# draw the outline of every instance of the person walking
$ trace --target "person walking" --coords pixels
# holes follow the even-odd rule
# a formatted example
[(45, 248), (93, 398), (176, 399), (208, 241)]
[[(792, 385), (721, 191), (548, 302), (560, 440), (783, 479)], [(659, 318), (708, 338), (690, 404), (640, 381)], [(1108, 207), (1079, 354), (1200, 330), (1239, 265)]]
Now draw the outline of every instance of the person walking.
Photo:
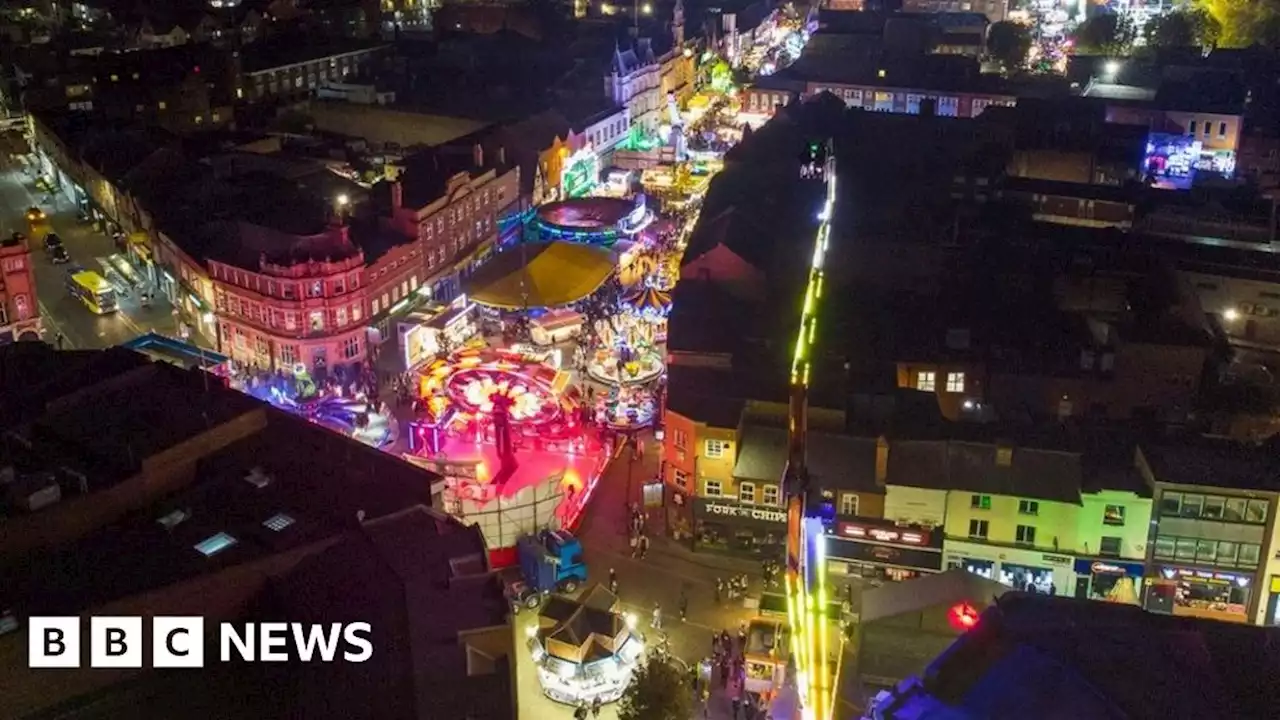
[(593, 700), (591, 704), (591, 714), (593, 718), (598, 718), (600, 714), (602, 707), (602, 703), (600, 697), (597, 695)]
[(724, 588), (722, 578), (717, 577), (715, 581), (715, 601), (718, 606), (722, 601)]
[(618, 581), (615, 568), (609, 568), (609, 586), (610, 592), (617, 596), (618, 593)]
[(575, 709), (574, 716), (575, 720), (586, 720), (588, 716), (588, 710), (585, 701), (579, 703), (578, 707)]
[(679, 605), (678, 605), (681, 623), (687, 621), (687, 613), (689, 600), (688, 599), (686, 587), (682, 587), (681, 590), (679, 600)]
[(662, 620), (660, 604), (655, 602), (652, 614), (652, 619), (651, 628), (659, 630), (662, 628)]
[(639, 554), (639, 559), (643, 560), (646, 556), (649, 548), (649, 540), (646, 534), (641, 534), (638, 539), (637, 547)]

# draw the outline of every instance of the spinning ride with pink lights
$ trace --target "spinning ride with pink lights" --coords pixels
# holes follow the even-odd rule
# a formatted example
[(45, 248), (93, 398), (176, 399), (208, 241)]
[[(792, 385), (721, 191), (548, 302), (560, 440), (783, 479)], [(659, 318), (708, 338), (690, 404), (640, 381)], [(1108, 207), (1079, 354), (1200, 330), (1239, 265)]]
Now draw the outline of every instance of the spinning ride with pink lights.
[(418, 418), (410, 424), (408, 460), (442, 475), (440, 506), (463, 522), (480, 525), (490, 549), (492, 562), (499, 566), (514, 562), (514, 545), (520, 536), (542, 529), (574, 529), (608, 457), (608, 448), (592, 433), (585, 432), (578, 388), (570, 385), (570, 375), (543, 363), (540, 358), (508, 350), (481, 349), (463, 351), (434, 363), (420, 373)]

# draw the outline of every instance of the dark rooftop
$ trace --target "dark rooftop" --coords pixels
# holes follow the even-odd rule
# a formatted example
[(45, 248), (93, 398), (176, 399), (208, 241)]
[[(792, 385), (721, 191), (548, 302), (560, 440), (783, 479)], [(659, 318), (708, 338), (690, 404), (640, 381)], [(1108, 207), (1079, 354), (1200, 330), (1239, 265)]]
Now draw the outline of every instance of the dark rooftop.
[(49, 344), (21, 342), (0, 346), (0, 387), (5, 388), (5, 401), (0, 404), (0, 428), (8, 428), (34, 419), (45, 412), (49, 403), (106, 380), (150, 365), (150, 361), (138, 353), (121, 348), (113, 348), (103, 351), (56, 351)]
[(477, 720), (507, 720), (515, 716), (510, 685), (510, 655), (486, 655), (484, 647), (470, 651), (460, 638), (464, 632), (499, 627), (508, 647), (511, 642), (506, 620), (510, 609), (497, 576), (489, 572), (484, 539), (477, 527), (467, 527), (440, 513), (419, 506), (370, 522), (337, 545), (304, 561), (289, 575), (273, 585), (263, 614), (305, 622), (370, 622), (375, 652), (370, 661), (359, 664), (297, 664), (285, 669), (284, 686), (295, 700), (294, 717), (341, 717), (362, 720), (427, 720), (433, 718), (473, 718)]
[(370, 50), (385, 46), (381, 44), (349, 38), (327, 37), (312, 35), (301, 36), (285, 34), (247, 44), (241, 50), (242, 55), (241, 62), (243, 72), (250, 73), (296, 64), (338, 55)]
[(258, 401), (216, 383), (209, 383), (199, 370), (188, 371), (163, 363), (153, 363), (141, 372), (127, 374), (86, 389), (53, 405), (24, 433), (33, 440), (37, 452), (74, 465), (79, 463), (93, 481), (109, 485), (139, 471), (144, 460), (242, 415), (259, 410), (263, 407)]
[(1276, 459), (1275, 448), (1268, 444), (1260, 446), (1241, 443), (1222, 438), (1187, 436), (1174, 440), (1144, 442), (1140, 449), (1156, 481), (1171, 484), (1195, 485), (1270, 492), (1280, 492), (1280, 463)]
[[(355, 524), (358, 511), (373, 519), (430, 500), (430, 473), (296, 417), (272, 410), (268, 427), (198, 461), (192, 485), (113, 525), (65, 547), (39, 553), (3, 571), (4, 602), (18, 610), (73, 614), (109, 602), (164, 587), (338, 535)], [(190, 399), (174, 405), (190, 413)]]
[[(815, 483), (826, 489), (883, 493), (884, 489), (875, 482), (876, 440), (831, 433), (809, 431), (806, 461)], [(787, 431), (782, 428), (748, 424), (743, 429), (737, 460), (733, 472), (735, 478), (767, 482), (778, 482), (783, 476), (787, 460)]]
[[(1049, 718), (1138, 718), (1177, 717), (1270, 718), (1280, 701), (1280, 684), (1273, 682), (1274, 668), (1280, 665), (1280, 629), (1150, 613), (1136, 606), (1033, 594), (1008, 593), (982, 615), (976, 628), (963, 635), (925, 671), (920, 692), (949, 707), (948, 717), (976, 718), (1031, 716)], [(915, 716), (895, 713), (886, 717)]]

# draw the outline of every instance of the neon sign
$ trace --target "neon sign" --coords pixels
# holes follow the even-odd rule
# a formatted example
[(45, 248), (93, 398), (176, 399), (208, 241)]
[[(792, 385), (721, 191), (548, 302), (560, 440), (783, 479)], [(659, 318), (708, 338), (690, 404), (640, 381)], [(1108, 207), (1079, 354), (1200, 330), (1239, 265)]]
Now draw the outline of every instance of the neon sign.
[(851, 523), (840, 523), (838, 527), (840, 536), (857, 540), (870, 540), (878, 542), (914, 545), (926, 545), (929, 540), (929, 533), (923, 531), (894, 528), (875, 527)]

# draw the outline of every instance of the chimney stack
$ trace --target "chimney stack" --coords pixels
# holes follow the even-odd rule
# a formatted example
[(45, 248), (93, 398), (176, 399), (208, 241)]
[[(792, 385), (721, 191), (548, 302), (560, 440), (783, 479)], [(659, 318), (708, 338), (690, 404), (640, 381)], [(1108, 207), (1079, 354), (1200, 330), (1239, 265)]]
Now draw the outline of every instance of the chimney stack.
[(480, 143), (476, 143), (473, 148), (473, 156), (474, 164), (477, 169), (484, 167), (484, 151), (482, 146)]
[(403, 208), (403, 191), (401, 182), (398, 180), (391, 183), (391, 202), (393, 210)]

